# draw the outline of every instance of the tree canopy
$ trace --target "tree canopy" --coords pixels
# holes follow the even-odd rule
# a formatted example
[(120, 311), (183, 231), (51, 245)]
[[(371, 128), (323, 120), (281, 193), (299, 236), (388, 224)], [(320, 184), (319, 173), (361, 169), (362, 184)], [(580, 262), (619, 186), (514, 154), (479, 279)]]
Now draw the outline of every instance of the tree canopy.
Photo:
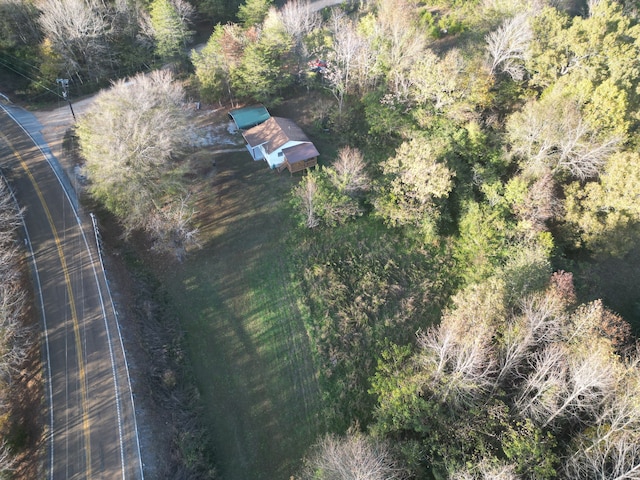
[[(183, 54), (191, 36), (187, 26), (193, 12), (208, 20), (212, 32), (205, 46), (192, 54), (193, 78), (187, 59), (174, 65), (182, 76), (197, 80), (189, 94), (218, 105), (261, 102), (275, 108), (293, 97), (299, 102), (294, 110), (286, 103), (280, 108), (300, 117), (309, 136), (322, 147), (318, 168), (292, 180), (289, 207), (299, 227), (286, 233), (292, 275), (323, 395), (326, 433), (308, 454), (302, 478), (431, 478), (472, 479), (637, 478), (640, 467), (639, 362), (633, 343), (640, 324), (636, 276), (612, 270), (615, 264), (640, 268), (640, 159), (638, 155), (640, 116), (640, 17), (633, 1), (593, 0), (589, 2), (420, 0), (350, 2), (317, 12), (304, 1), (247, 0), (236, 10), (239, 2), (208, 0), (187, 4), (179, 0), (155, 0), (147, 4), (77, 0), (37, 3), (0, 0), (0, 52), (13, 62), (31, 58), (43, 76), (67, 75), (79, 83), (109, 80), (121, 62), (134, 70), (151, 57), (171, 62)], [(182, 89), (168, 73), (153, 73), (118, 82), (98, 96), (94, 107), (77, 125), (92, 195), (120, 218), (127, 232), (142, 228), (160, 245), (181, 252), (195, 237), (189, 193), (179, 160), (187, 149)], [(624, 283), (624, 292), (610, 292)]]
[(146, 230), (155, 238), (157, 247), (181, 254), (185, 247), (195, 240), (195, 230), (189, 224), (192, 211), (188, 204), (188, 193), (183, 183), (181, 173), (174, 162), (182, 153), (186, 145), (186, 118), (182, 105), (184, 92), (168, 72), (157, 71), (147, 76), (139, 75), (129, 80), (115, 83), (112, 88), (101, 93), (90, 110), (79, 120), (77, 132), (82, 153), (85, 158), (91, 193), (119, 218), (128, 233), (136, 229)]

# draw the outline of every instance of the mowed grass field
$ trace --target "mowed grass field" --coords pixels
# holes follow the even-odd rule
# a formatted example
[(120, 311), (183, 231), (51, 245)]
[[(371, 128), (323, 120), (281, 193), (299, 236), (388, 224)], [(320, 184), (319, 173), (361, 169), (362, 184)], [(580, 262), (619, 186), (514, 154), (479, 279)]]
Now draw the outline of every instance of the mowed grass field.
[(279, 174), (269, 170), (265, 162), (253, 162), (247, 152), (213, 154), (207, 161), (217, 161), (213, 171), (197, 181), (199, 219), (204, 247), (190, 254), (182, 264), (167, 264), (159, 273), (167, 289), (186, 336), (187, 347), (205, 408), (204, 416), (215, 445), (220, 477), (225, 480), (289, 479), (299, 466), (298, 462), (317, 437), (321, 421), (318, 417), (320, 396), (301, 311), (298, 307), (298, 295), (292, 278), (289, 235), (292, 224), (289, 203), (289, 192), (297, 180), (286, 172)]

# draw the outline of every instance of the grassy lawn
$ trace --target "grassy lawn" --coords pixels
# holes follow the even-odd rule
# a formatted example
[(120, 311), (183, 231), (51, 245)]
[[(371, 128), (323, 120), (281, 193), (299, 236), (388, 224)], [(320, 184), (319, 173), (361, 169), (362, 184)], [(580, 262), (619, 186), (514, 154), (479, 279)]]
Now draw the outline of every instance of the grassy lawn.
[(215, 454), (223, 480), (287, 479), (295, 472), (298, 462), (318, 433), (319, 392), (301, 312), (298, 308), (296, 287), (292, 284), (287, 239), (291, 224), (288, 193), (296, 179), (285, 172), (281, 175), (268, 169), (265, 162), (253, 162), (247, 153), (216, 154), (216, 173), (205, 179), (199, 192), (202, 231), (205, 242), (203, 249), (192, 253), (183, 264), (172, 264), (160, 272), (182, 324), (210, 430), (216, 449)]

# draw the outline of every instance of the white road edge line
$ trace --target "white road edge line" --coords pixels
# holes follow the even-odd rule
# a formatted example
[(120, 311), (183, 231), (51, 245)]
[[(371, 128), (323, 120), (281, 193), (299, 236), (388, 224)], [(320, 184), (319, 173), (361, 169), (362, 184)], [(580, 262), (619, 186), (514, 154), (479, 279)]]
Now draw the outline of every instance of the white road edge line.
[[(104, 323), (108, 341), (114, 386), (116, 397), (116, 409), (118, 424), (118, 429), (120, 448), (120, 454), (122, 469), (122, 476), (123, 480), (126, 480), (126, 476), (124, 454), (124, 441), (122, 427), (122, 421), (120, 399), (120, 391), (117, 376), (111, 335), (102, 294), (94, 264), (94, 261), (88, 246), (86, 245), (88, 251), (98, 290)], [(95, 222), (93, 214), (90, 214), (94, 228), (94, 235), (95, 233)], [(96, 241), (96, 249), (100, 248)], [(115, 305), (114, 307), (114, 317), (115, 315)]]
[[(26, 129), (8, 109), (0, 104), (0, 106), (26, 134), (41, 153), (53, 171), (64, 192), (73, 212), (80, 230), (85, 246), (90, 257), (102, 308), (106, 331), (109, 341), (109, 347), (111, 356), (112, 368), (112, 374), (114, 377), (114, 388), (116, 392), (116, 406), (119, 424), (120, 446), (123, 478), (126, 478), (123, 448), (122, 426), (120, 416), (120, 398), (117, 380), (115, 376), (116, 369), (112, 352), (111, 335), (108, 326), (105, 307), (103, 301), (102, 290), (99, 283), (94, 261), (88, 243), (81, 220), (66, 188), (58, 173), (57, 169), (53, 166), (49, 157)], [(134, 428), (136, 440), (139, 468), (142, 480), (144, 479), (140, 446), (135, 407), (131, 384), (130, 376), (117, 313), (115, 308), (104, 268), (101, 262), (106, 285), (113, 310), (124, 361), (128, 387), (132, 406), (132, 414), (134, 421)]]
[[(123, 354), (125, 357), (125, 368), (128, 379), (130, 379), (129, 369), (125, 354), (125, 350), (120, 329), (120, 323), (118, 319), (118, 314), (112, 297), (108, 279), (106, 273), (103, 258), (101, 245), (98, 238), (98, 227), (95, 215), (91, 212), (90, 215), (92, 221), (97, 249), (103, 276), (105, 283), (107, 286), (107, 292), (109, 296), (110, 302), (113, 307), (116, 320), (116, 325), (118, 329), (118, 336)], [(136, 439), (138, 454), (140, 460), (139, 464), (141, 479), (144, 479), (143, 470), (143, 465), (141, 459), (139, 438), (138, 433), (137, 420), (134, 409), (133, 421), (134, 419), (134, 427), (136, 434)], [(129, 382), (129, 391), (132, 408), (135, 408), (132, 389)]]
[[(53, 440), (54, 421), (53, 406), (52, 380), (50, 366), (50, 354), (48, 336), (48, 330), (40, 279), (37, 264), (30, 237), (23, 215), (20, 213), (20, 220), (22, 224), (30, 255), (31, 262), (37, 290), (40, 301), (40, 307), (44, 331), (45, 348), (47, 364), (46, 368), (47, 372), (47, 378), (49, 402), (49, 431), (50, 465), (50, 480), (53, 480), (54, 449)], [(1, 171), (0, 174), (10, 193), (16, 206), (20, 211), (20, 206), (14, 192), (6, 178)]]

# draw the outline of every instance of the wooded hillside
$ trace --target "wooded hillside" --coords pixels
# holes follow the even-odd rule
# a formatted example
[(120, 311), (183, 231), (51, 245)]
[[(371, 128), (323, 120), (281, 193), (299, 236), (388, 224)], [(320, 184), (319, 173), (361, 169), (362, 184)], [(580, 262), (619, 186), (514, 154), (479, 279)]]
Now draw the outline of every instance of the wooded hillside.
[[(299, 177), (291, 188), (291, 209), (299, 229), (291, 233), (297, 282), (304, 293), (299, 302), (309, 313), (305, 323), (322, 389), (326, 435), (310, 450), (301, 479), (393, 478), (468, 479), (640, 478), (640, 371), (636, 337), (640, 329), (640, 153), (640, 46), (639, 3), (632, 0), (369, 0), (318, 11), (297, 0), (276, 7), (270, 0), (247, 0), (236, 13), (235, 2), (155, 0), (148, 6), (120, 2), (0, 0), (0, 63), (15, 71), (28, 60), (38, 65), (38, 76), (29, 72), (31, 92), (40, 92), (47, 72), (95, 84), (142, 69), (147, 59), (170, 62), (204, 103), (264, 102), (270, 109), (295, 95), (321, 92), (323, 106), (314, 110), (311, 137), (320, 148), (319, 167)], [(194, 13), (204, 15), (213, 31), (203, 48), (188, 55)], [(69, 17), (53, 7), (73, 7), (85, 13), (83, 28), (61, 22)], [(92, 150), (87, 136), (82, 149)]]

